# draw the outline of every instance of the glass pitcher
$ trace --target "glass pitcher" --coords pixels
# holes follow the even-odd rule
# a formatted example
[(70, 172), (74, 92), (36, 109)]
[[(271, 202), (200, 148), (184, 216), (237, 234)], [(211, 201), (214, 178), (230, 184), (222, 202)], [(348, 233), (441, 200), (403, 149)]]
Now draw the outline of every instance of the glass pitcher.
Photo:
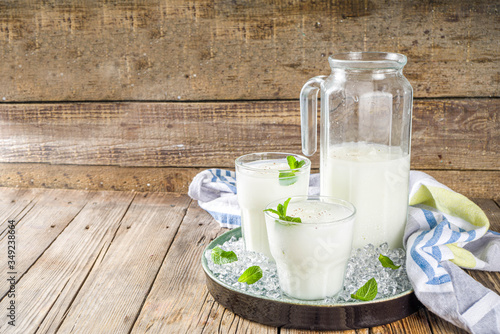
[(302, 89), (300, 97), (302, 140), (303, 153), (309, 157), (317, 151), (317, 93), (321, 91), (320, 152), (320, 195), (337, 197), (353, 203), (357, 211), (353, 242), (353, 248), (358, 248), (370, 243), (377, 247), (386, 242), (390, 248), (402, 247), (403, 234), (407, 218), (412, 108), (413, 93), (411, 85), (403, 75), (402, 70), (407, 61), (406, 56), (400, 54), (377, 52), (352, 52), (335, 54), (328, 58), (332, 71), (329, 76), (318, 76), (309, 80)]

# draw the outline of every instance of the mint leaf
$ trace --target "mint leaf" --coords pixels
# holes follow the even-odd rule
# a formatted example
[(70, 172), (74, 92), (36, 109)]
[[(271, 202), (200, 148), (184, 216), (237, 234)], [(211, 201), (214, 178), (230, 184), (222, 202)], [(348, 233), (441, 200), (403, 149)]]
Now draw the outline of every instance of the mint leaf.
[(294, 169), (299, 169), (307, 163), (303, 160), (298, 162), (294, 156), (287, 156), (287, 162), (289, 166), (292, 171), (284, 171), (279, 173), (279, 181), (280, 185), (284, 186), (288, 186), (294, 184), (297, 180), (298, 178), (295, 173)]
[(279, 175), (279, 184), (282, 186), (288, 186), (293, 184), (297, 181), (298, 177), (296, 176), (294, 172), (280, 172)]
[(284, 205), (280, 204), (279, 203), (277, 207), (278, 215), (280, 216), (284, 216), (286, 213), (286, 208), (284, 208)]
[(400, 268), (400, 266), (396, 266), (390, 258), (381, 254), (380, 253), (379, 258), (378, 258), (383, 267), (388, 268), (395, 269), (393, 270)]
[(364, 285), (355, 292), (355, 294), (351, 294), (351, 298), (360, 300), (365, 301), (369, 301), (373, 300), (376, 296), (378, 292), (378, 287), (375, 278), (371, 278), (371, 279), (367, 281)]
[(295, 222), (302, 223), (301, 218), (297, 217), (285, 216), (283, 220), (289, 221), (291, 222)]
[(270, 209), (266, 209), (263, 211), (268, 211), (277, 214), (279, 219), (282, 220), (286, 221), (302, 223), (301, 219), (299, 217), (295, 217), (287, 216), (286, 213), (288, 205), (291, 199), (292, 198), (288, 198), (283, 204), (278, 204), (277, 209), (278, 210)]
[(216, 247), (212, 249), (211, 255), (212, 261), (216, 264), (220, 265), (229, 263), (237, 261), (238, 259), (236, 255), (233, 251), (226, 251), (222, 250), (219, 246), (216, 246)]
[(283, 216), (286, 216), (286, 212), (288, 207), (289, 201), (290, 203), (291, 198), (288, 198), (283, 204)]
[(238, 278), (238, 282), (246, 283), (249, 285), (253, 284), (262, 278), (263, 274), (262, 269), (258, 266), (251, 266), (244, 271), (242, 275)]
[(290, 168), (291, 169), (298, 169), (305, 165), (305, 160), (299, 161), (298, 162), (294, 156), (287, 156), (287, 161)]
[(297, 161), (295, 157), (293, 156), (287, 156), (287, 159), (286, 157), (289, 166), (291, 169), (295, 169), (297, 164)]
[(280, 216), (280, 214), (277, 210), (271, 209), (267, 209), (263, 211), (268, 211), (274, 213), (279, 216)]

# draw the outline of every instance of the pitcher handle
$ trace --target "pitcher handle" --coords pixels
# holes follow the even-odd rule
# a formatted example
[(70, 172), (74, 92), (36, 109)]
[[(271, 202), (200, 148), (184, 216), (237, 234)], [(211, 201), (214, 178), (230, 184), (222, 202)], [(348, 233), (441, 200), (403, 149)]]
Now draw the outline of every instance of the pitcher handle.
[(327, 76), (316, 76), (307, 81), (303, 87), (300, 94), (301, 127), (302, 149), (303, 154), (307, 156), (311, 156), (317, 151), (317, 101), (318, 93)]

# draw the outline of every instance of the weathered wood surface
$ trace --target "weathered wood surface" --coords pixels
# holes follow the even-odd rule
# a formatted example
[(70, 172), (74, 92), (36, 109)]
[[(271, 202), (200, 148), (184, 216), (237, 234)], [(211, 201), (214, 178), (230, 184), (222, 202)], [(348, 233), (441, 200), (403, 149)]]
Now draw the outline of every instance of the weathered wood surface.
[[(300, 118), (298, 101), (280, 102), (186, 103), (130, 103), (120, 104), (108, 103), (56, 104), (52, 105), (38, 104), (4, 105), (0, 118), (0, 161), (14, 163), (40, 163), (82, 165), (105, 165), (153, 167), (179, 167), (234, 166), (234, 159), (240, 155), (259, 150), (300, 152)], [(412, 168), (423, 169), (500, 170), (500, 140), (499, 99), (461, 99), (457, 100), (415, 100), (412, 130)], [(313, 156), (314, 162), (319, 160), (318, 156)]]
[[(43, 196), (38, 196), (30, 203), (26, 205), (26, 212), (23, 216), (15, 215), (11, 215), (12, 219), (16, 221), (16, 231), (18, 241), (18, 245), (22, 245), (22, 251), (18, 251), (16, 271), (19, 275), (24, 275), (29, 268), (34, 264), (52, 243), (61, 233), (88, 202), (89, 198), (89, 193), (64, 190), (51, 190), (43, 193)], [(0, 263), (0, 272), (5, 273), (9, 271), (6, 260)], [(3, 296), (8, 291), (7, 287), (2, 285), (0, 288), (0, 296)], [(5, 230), (0, 236), (0, 242), (6, 242), (7, 234)]]
[[(16, 222), (28, 212), (31, 208), (33, 204), (33, 200), (38, 192), (38, 189), (28, 189), (24, 188), (18, 189), (5, 188), (5, 190), (0, 198), (0, 212), (3, 212), (1, 217), (5, 220), (0, 221), (0, 238), (3, 238), (7, 231), (7, 227), (9, 223), (8, 220), (9, 219), (15, 220)], [(8, 219), (5, 217), (9, 217)]]
[(488, 0), (428, 1), (407, 2), (394, 0), (316, 1), (143, 1), (133, 0), (104, 2), (79, 0), (73, 1), (39, 2), (6, 0), (0, 6), (0, 101), (138, 101), (296, 99), (304, 82), (311, 77), (329, 72), (328, 54), (341, 51), (392, 51), (406, 54), (410, 60), (404, 71), (414, 87), (416, 97), (432, 97), (455, 96), (481, 97), (499, 96), (499, 57), (500, 51), (499, 4)]
[(64, 314), (62, 324), (54, 326), (41, 326), (42, 331), (52, 332), (56, 327), (61, 333), (70, 332), (76, 327), (80, 333), (92, 333), (98, 323), (100, 333), (129, 333), (152, 285), (157, 276), (158, 270), (164, 259), (186, 211), (186, 207), (190, 201), (188, 197), (175, 194), (157, 193), (146, 193), (137, 195), (121, 222), (113, 241), (102, 260), (94, 266), (72, 305)]
[(201, 266), (201, 255), (204, 248), (222, 232), (215, 221), (203, 210), (193, 203), (188, 211), (182, 224), (159, 272), (155, 283), (148, 297), (133, 329), (132, 333), (163, 333), (167, 332), (188, 333), (194, 333), (197, 326), (203, 328), (204, 324), (210, 320), (209, 314), (199, 311), (212, 306), (211, 297), (204, 286), (204, 275)]
[[(0, 163), (0, 186), (7, 187), (71, 189), (90, 190), (137, 191), (153, 191), (187, 193), (189, 184), (197, 173), (205, 168), (184, 168), (134, 167), (98, 166), (58, 165), (30, 163)], [(481, 184), (492, 177), (486, 175), (477, 180)], [(468, 179), (474, 179), (474, 175)], [(480, 197), (491, 197), (489, 196), (476, 196)]]
[[(185, 195), (159, 193), (95, 192), (64, 190), (35, 190), (0, 188), (0, 221), (17, 220), (18, 262), (24, 261), (23, 252), (38, 254), (18, 277), (16, 288), (17, 322), (16, 329), (0, 322), (0, 333), (148, 333), (277, 333), (297, 334), (314, 332), (264, 326), (244, 319), (221, 307), (207, 291), (200, 259), (202, 251), (212, 239), (224, 232), (212, 218)], [(465, 332), (423, 309), (409, 317), (393, 323), (368, 329), (340, 332), (336, 331), (320, 332), (325, 334), (410, 333), (450, 333), (461, 334)], [(488, 215), (493, 230), (500, 231), (500, 204), (488, 199), (474, 200)], [(500, 273), (469, 271), (473, 277), (495, 291), (500, 292)], [(1, 272), (0, 309), (5, 310), (10, 300), (6, 295), (5, 267)], [(54, 234), (51, 220), (65, 227)], [(4, 236), (0, 241), (0, 250), (6, 254), (6, 241)], [(29, 235), (30, 229), (39, 231), (37, 235)], [(68, 215), (62, 215), (62, 208), (66, 208)]]
[[(41, 324), (60, 319), (73, 301), (92, 268), (104, 255), (113, 239), (120, 222), (132, 200), (134, 195), (126, 192), (118, 192), (106, 193), (95, 193), (80, 213), (70, 219), (71, 223), (58, 235), (54, 235), (54, 240), (50, 245), (22, 277), (18, 276), (16, 287), (18, 302), (18, 321), (15, 328), (15, 333), (34, 333)], [(40, 233), (48, 233), (51, 229), (50, 220), (38, 222), (46, 226), (40, 228)], [(0, 327), (0, 332), (9, 333), (13, 328), (6, 322), (1, 322)], [(6, 310), (11, 299), (4, 296), (0, 302), (0, 307)], [(17, 254), (26, 251), (21, 244), (23, 237), (19, 229), (18, 249)], [(45, 209), (50, 213), (50, 208)], [(37, 237), (31, 242), (36, 242)], [(20, 254), (18, 260), (22, 260)]]
[[(202, 169), (211, 167), (234, 168), (234, 159), (240, 155), (256, 151), (277, 151), (300, 152), (300, 120), (297, 101), (256, 102), (208, 103), (119, 103), (25, 104), (3, 105), (0, 115), (0, 186), (10, 186), (104, 190), (166, 191), (185, 192), (193, 176)], [(432, 99), (434, 100), (415, 100), (412, 145), (412, 168), (444, 176), (443, 182), (468, 196), (492, 198), (497, 196), (500, 179), (500, 122), (498, 118), (499, 99)], [(314, 167), (318, 167), (319, 153), (312, 157)], [(449, 175), (441, 171), (453, 171)]]

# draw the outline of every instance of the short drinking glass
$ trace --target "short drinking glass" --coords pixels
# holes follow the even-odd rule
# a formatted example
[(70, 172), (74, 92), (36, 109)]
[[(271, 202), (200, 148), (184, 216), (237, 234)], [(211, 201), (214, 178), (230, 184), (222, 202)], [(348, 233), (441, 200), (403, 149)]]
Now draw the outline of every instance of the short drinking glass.
[[(299, 196), (292, 197), (287, 206), (285, 216), (279, 216), (273, 211), (267, 211), (267, 209), (277, 210), (279, 203), (283, 213), (283, 203), (286, 207), (287, 198), (271, 202), (266, 209), (265, 216), (271, 254), (275, 259), (277, 267), (280, 287), (285, 294), (294, 298), (306, 300), (316, 300), (337, 295), (343, 288), (344, 276), (351, 250), (355, 215), (356, 211), (354, 206), (349, 202), (331, 197), (323, 196)], [(292, 217), (299, 217), (302, 222), (290, 221)]]

